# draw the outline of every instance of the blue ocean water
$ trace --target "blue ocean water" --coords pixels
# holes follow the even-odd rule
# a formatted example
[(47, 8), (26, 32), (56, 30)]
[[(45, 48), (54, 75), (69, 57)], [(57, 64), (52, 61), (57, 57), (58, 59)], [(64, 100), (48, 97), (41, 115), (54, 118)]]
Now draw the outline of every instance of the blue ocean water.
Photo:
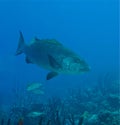
[[(14, 95), (14, 91), (16, 91), (16, 88), (22, 92), (20, 93), (24, 93), (25, 86), (29, 83), (35, 82), (39, 82), (43, 84), (44, 90), (44, 94), (39, 97), (41, 103), (54, 96), (65, 97), (67, 92), (72, 89), (84, 88), (88, 88), (93, 86), (97, 84), (98, 78), (104, 76), (109, 73), (113, 77), (112, 82), (119, 79), (119, 21), (118, 0), (54, 0), (0, 0), (0, 41), (1, 45), (0, 54), (0, 107), (11, 105), (15, 99)], [(35, 65), (31, 64), (26, 64), (24, 54), (18, 56), (14, 56), (18, 43), (19, 31), (22, 31), (26, 43), (29, 43), (32, 38), (37, 37), (43, 39), (47, 38), (49, 39), (53, 38), (58, 40), (65, 46), (71, 49), (84, 58), (91, 68), (90, 72), (79, 75), (59, 75), (49, 81), (44, 80), (48, 71)], [(21, 98), (25, 98), (25, 94), (24, 96)]]

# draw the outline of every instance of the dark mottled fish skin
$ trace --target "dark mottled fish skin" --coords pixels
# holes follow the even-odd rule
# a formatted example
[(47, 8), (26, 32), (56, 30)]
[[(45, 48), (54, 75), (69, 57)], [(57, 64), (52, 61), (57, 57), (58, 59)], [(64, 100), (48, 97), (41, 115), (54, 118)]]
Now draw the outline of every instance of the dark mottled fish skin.
[(75, 53), (69, 49), (65, 47), (60, 43), (57, 40), (53, 39), (43, 39), (41, 40), (37, 38), (33, 39), (31, 43), (28, 45), (25, 44), (23, 36), (21, 32), (20, 31), (20, 35), (18, 47), (16, 53), (16, 55), (23, 53), (26, 55), (26, 62), (28, 63), (32, 63), (44, 68), (52, 72), (48, 74), (47, 79), (50, 79), (56, 76), (60, 73), (69, 74), (78, 74), (80, 73), (89, 71), (90, 69), (87, 63), (82, 59)]

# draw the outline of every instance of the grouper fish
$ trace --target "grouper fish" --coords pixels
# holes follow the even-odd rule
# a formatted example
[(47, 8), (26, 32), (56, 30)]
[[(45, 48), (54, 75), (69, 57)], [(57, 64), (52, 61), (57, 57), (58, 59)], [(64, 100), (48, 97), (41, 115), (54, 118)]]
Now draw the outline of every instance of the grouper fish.
[(25, 59), (27, 63), (30, 63), (35, 64), (46, 69), (50, 71), (47, 75), (46, 78), (48, 80), (58, 75), (59, 74), (78, 74), (89, 71), (90, 69), (88, 65), (85, 61), (84, 59), (83, 59), (78, 55), (71, 50), (65, 47), (61, 43), (54, 39), (41, 39), (35, 38), (31, 41), (29, 45), (28, 45), (25, 43), (23, 35), (21, 31), (20, 30), (20, 35), (19, 40), (18, 47), (16, 51), (15, 55), (18, 55), (23, 53), (26, 55), (26, 59)]

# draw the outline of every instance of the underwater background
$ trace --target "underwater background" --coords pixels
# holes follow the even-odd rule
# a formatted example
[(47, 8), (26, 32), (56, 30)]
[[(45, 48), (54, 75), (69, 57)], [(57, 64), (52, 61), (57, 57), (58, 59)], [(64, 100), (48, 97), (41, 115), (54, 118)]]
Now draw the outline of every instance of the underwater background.
[[(119, 59), (119, 5), (119, 0), (45, 0), (0, 0), (0, 41), (1, 45), (0, 54), (0, 125), (76, 125), (116, 125), (120, 124), (120, 114), (119, 110), (120, 106), (120, 97), (119, 88), (120, 83), (119, 72), (120, 68)], [(46, 82), (46, 75), (48, 71), (33, 64), (26, 64), (24, 54), (16, 57), (15, 54), (17, 48), (19, 36), (19, 31), (22, 31), (26, 43), (28, 43), (35, 37), (42, 39), (56, 39), (65, 46), (69, 48), (85, 59), (91, 68), (89, 72), (83, 74), (73, 75), (60, 75)], [(42, 84), (41, 93), (31, 93), (26, 90), (29, 83), (38, 83)]]

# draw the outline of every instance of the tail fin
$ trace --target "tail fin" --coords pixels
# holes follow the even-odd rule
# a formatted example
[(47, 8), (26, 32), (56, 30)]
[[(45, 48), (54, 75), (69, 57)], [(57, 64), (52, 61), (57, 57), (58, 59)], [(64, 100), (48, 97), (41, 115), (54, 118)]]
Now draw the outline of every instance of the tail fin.
[(16, 55), (22, 54), (24, 51), (25, 45), (24, 38), (21, 31), (20, 30), (20, 35), (19, 40), (18, 47), (15, 54)]

